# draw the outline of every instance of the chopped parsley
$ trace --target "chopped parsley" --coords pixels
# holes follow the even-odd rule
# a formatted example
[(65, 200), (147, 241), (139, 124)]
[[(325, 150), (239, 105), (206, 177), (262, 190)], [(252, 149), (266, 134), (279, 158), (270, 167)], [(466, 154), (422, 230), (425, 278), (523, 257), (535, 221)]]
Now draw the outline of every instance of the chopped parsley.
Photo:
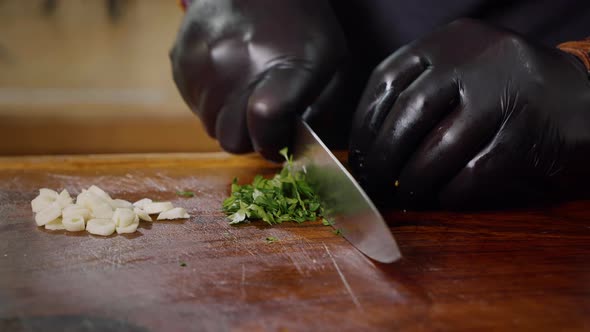
[(322, 220), (322, 224), (325, 226), (330, 226), (334, 225), (334, 222), (333, 221), (326, 218), (323, 218)]
[(185, 262), (181, 262), (180, 265), (182, 267), (186, 267), (187, 265), (187, 263)]
[(222, 207), (223, 212), (227, 215), (231, 225), (257, 220), (262, 220), (271, 225), (289, 221), (300, 223), (307, 221), (316, 221), (323, 213), (319, 198), (307, 181), (305, 172), (294, 170), (293, 157), (288, 155), (288, 151), (285, 147), (279, 152), (287, 161), (280, 172), (270, 179), (257, 175), (251, 184), (239, 185), (237, 178), (233, 180), (231, 188), (231, 196), (224, 200)]
[(270, 236), (272, 237), (266, 237), (266, 239), (265, 239), (268, 244), (275, 243), (273, 242), (278, 242), (279, 240), (278, 238), (274, 237)]
[(195, 196), (195, 193), (192, 191), (176, 191), (176, 193), (178, 196), (190, 198)]

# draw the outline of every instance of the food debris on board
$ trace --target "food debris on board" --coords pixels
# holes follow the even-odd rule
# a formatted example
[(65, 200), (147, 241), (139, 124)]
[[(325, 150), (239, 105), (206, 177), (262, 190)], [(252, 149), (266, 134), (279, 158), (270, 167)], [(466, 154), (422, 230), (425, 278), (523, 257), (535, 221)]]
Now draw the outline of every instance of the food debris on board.
[(279, 239), (273, 236), (268, 236), (270, 237), (266, 237), (266, 243), (270, 244), (276, 242), (280, 241), (279, 240)]
[(182, 191), (178, 190), (180, 191), (176, 191), (176, 193), (178, 196), (190, 198), (195, 196), (195, 193), (192, 191)]
[(35, 216), (35, 221), (38, 226), (42, 226), (49, 230), (64, 230), (72, 232), (85, 231), (95, 235), (108, 236), (116, 232), (120, 234), (134, 233), (137, 229), (140, 220), (153, 222), (151, 215), (157, 214), (156, 220), (163, 220), (186, 219), (191, 217), (183, 207), (176, 207), (170, 202), (155, 202), (150, 199), (145, 198), (133, 203), (120, 199), (114, 199), (98, 186), (94, 185), (85, 189), (77, 196), (75, 201), (65, 189), (59, 193), (51, 189), (43, 188), (39, 190), (39, 195), (30, 203)]

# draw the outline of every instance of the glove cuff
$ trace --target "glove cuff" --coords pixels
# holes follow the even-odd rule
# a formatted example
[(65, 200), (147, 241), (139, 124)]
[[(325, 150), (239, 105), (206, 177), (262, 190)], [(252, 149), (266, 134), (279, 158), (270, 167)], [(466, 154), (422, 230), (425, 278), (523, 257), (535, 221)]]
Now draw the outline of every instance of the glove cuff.
[(590, 37), (586, 38), (586, 39), (578, 41), (571, 41), (562, 43), (557, 46), (557, 48), (563, 51), (571, 54), (575, 56), (580, 59), (585, 66), (590, 75)]

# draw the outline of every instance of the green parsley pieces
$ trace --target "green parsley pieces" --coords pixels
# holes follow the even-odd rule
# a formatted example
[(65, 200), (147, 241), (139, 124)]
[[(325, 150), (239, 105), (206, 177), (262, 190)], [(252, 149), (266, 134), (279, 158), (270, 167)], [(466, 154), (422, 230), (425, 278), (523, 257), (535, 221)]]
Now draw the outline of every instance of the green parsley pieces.
[(287, 161), (280, 172), (270, 179), (266, 179), (259, 175), (254, 178), (252, 184), (240, 185), (235, 178), (231, 187), (231, 196), (223, 201), (222, 210), (228, 217), (230, 224), (237, 224), (261, 219), (271, 225), (281, 223), (285, 221), (293, 221), (299, 223), (306, 221), (316, 221), (323, 213), (319, 198), (308, 183), (304, 172), (294, 170), (292, 155), (288, 155), (287, 147), (279, 151)]
[(181, 262), (180, 265), (182, 267), (186, 267), (187, 265), (187, 263), (185, 262)]
[(176, 193), (178, 196), (190, 198), (195, 196), (195, 193), (192, 191), (176, 191)]
[(266, 237), (266, 239), (265, 239), (267, 244), (272, 244), (270, 243), (278, 242), (279, 240), (278, 238), (274, 237), (270, 236), (272, 237)]

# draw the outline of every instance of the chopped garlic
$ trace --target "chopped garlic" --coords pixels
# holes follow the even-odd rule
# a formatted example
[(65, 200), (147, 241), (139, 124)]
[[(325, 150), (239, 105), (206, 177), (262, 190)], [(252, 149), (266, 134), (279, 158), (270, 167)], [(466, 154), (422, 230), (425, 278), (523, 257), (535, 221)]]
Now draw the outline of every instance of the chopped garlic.
[(91, 215), (91, 213), (89, 209), (79, 205), (75, 204), (71, 204), (64, 208), (62, 212), (62, 218), (82, 217), (86, 220), (90, 219)]
[(85, 189), (83, 189), (81, 193), (76, 197), (76, 205), (78, 205), (84, 207), (88, 207), (87, 200), (88, 202), (88, 191)]
[(123, 227), (128, 226), (135, 222), (139, 222), (139, 218), (138, 217), (132, 210), (123, 208), (117, 208), (113, 214), (112, 219), (116, 226), (119, 227)]
[(112, 199), (105, 191), (98, 187), (94, 185), (92, 185), (92, 186), (88, 188), (88, 192), (90, 192), (104, 199), (105, 201), (110, 202)]
[(90, 209), (92, 217), (100, 219), (108, 219), (112, 218), (113, 214), (113, 211), (110, 205), (106, 203), (99, 202), (99, 203), (93, 203)]
[(136, 221), (126, 226), (120, 226), (116, 227), (116, 232), (119, 234), (134, 233), (137, 229), (139, 224), (139, 220)]
[(175, 208), (171, 202), (154, 202), (146, 197), (134, 203), (121, 199), (114, 199), (99, 187), (93, 185), (87, 189), (83, 189), (76, 197), (75, 202), (65, 188), (60, 193), (46, 188), (39, 189), (39, 195), (31, 201), (31, 207), (35, 215), (35, 220), (38, 226), (43, 226), (50, 230), (57, 230), (64, 229), (72, 232), (85, 230), (92, 234), (106, 236), (112, 235), (115, 231), (119, 234), (136, 232), (140, 220), (149, 221), (153, 220), (150, 214), (159, 214), (157, 220), (181, 219), (190, 217), (184, 208)]
[(35, 220), (38, 226), (43, 226), (48, 223), (60, 217), (62, 212), (62, 209), (58, 202), (53, 202), (48, 206), (44, 209), (37, 213), (35, 217)]
[(54, 198), (55, 201), (58, 198), (59, 194), (55, 191), (51, 189), (46, 188), (43, 188), (39, 189), (39, 196), (50, 197)]
[(177, 207), (163, 212), (158, 215), (157, 220), (166, 220), (181, 219), (185, 219), (190, 218), (190, 215), (186, 212), (185, 208)]
[(115, 232), (115, 223), (110, 219), (99, 218), (101, 219), (93, 219), (89, 220), (86, 226), (86, 230), (90, 233), (95, 235), (108, 236)]
[(31, 205), (32, 209), (34, 213), (37, 213), (44, 209), (53, 203), (56, 199), (52, 197), (39, 195), (34, 199), (32, 200)]
[(58, 218), (44, 225), (45, 229), (50, 230), (61, 230), (65, 229), (64, 225), (61, 218)]
[(73, 201), (69, 193), (65, 188), (59, 195), (57, 199), (56, 200), (62, 208), (63, 208), (71, 204), (72, 204)]
[(135, 207), (133, 211), (138, 217), (138, 218), (142, 220), (151, 222), (152, 220), (152, 219), (149, 214), (148, 214), (143, 210), (141, 208)]
[(146, 205), (152, 203), (152, 200), (148, 198), (144, 198), (132, 204), (136, 207), (142, 209), (144, 209)]
[(128, 201), (120, 199), (113, 199), (110, 203), (111, 206), (116, 209), (117, 208), (122, 208), (133, 209), (133, 204)]
[(173, 209), (174, 207), (172, 203), (170, 202), (151, 202), (153, 203), (146, 204), (143, 209), (146, 213), (151, 214), (156, 214)]
[(63, 224), (66, 230), (69, 231), (74, 232), (81, 231), (85, 230), (85, 219), (81, 216), (74, 216), (72, 217), (64, 217), (62, 221)]
[(33, 212), (37, 213), (46, 208), (52, 203), (56, 201), (59, 197), (59, 194), (55, 191), (45, 188), (39, 189), (39, 194), (36, 198), (32, 200), (31, 205)]

